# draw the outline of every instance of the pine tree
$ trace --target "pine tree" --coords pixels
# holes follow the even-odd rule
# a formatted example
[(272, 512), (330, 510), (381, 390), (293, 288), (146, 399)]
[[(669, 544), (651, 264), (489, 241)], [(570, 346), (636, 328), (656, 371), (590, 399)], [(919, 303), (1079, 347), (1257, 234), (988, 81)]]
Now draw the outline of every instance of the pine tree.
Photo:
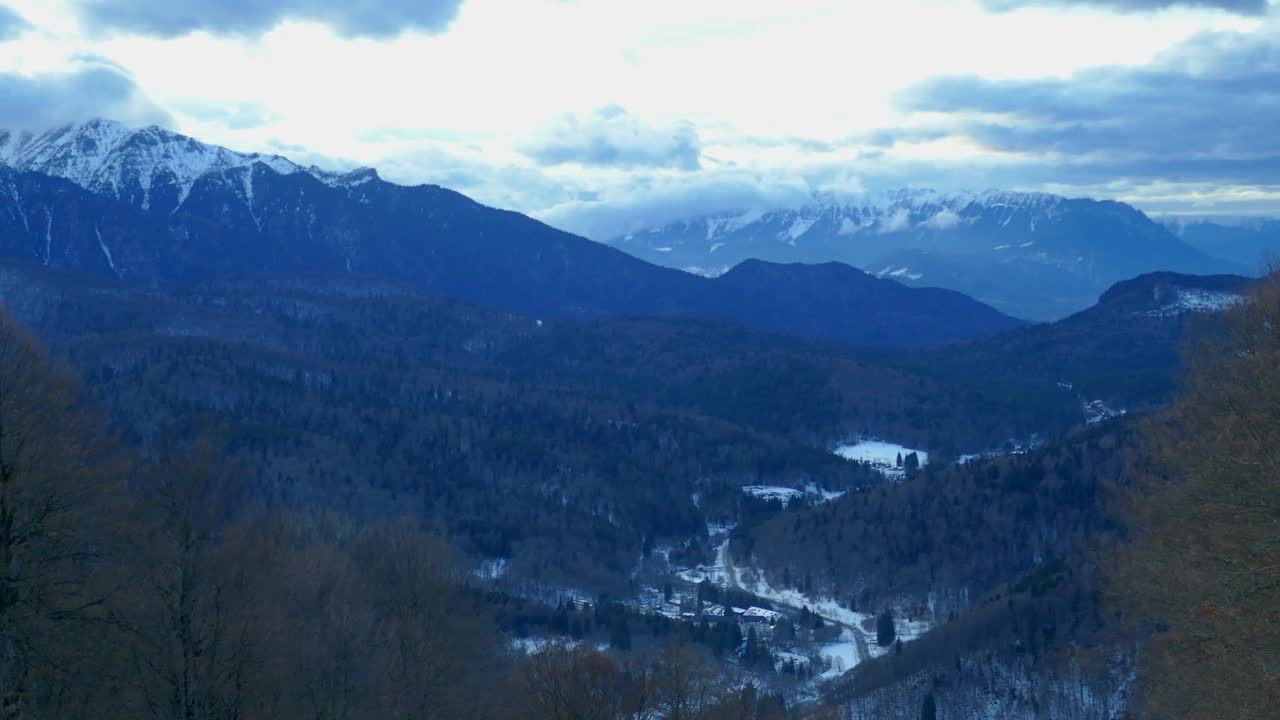
[(616, 649), (622, 651), (630, 651), (632, 642), (630, 628), (625, 616), (619, 615), (611, 627), (610, 642), (611, 646)]
[(921, 712), (921, 720), (937, 720), (937, 710), (935, 696), (930, 692), (925, 695)]
[(901, 465), (909, 473), (917, 472), (920, 468), (920, 462), (918, 454), (915, 451), (906, 456)]
[(887, 647), (893, 644), (896, 639), (896, 629), (893, 615), (890, 610), (886, 610), (877, 617), (877, 644), (882, 647)]

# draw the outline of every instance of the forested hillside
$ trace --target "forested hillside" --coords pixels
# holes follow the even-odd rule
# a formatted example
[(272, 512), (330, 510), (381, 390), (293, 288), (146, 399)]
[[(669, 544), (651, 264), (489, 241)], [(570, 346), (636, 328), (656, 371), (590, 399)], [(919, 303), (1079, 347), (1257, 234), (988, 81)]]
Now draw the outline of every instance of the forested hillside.
[(511, 652), (496, 632), (494, 607), (469, 587), (469, 575), (445, 542), (409, 518), (364, 524), (333, 510), (274, 511), (258, 503), (245, 506), (246, 457), (227, 451), (215, 432), (163, 443), (143, 458), (115, 444), (89, 409), (75, 378), (52, 363), (30, 337), (6, 317), (0, 324), (0, 617), (0, 707), (8, 718), (354, 718), (377, 717), (529, 719), (636, 716), (657, 708), (699, 718), (782, 718), (781, 700), (727, 683), (706, 654), (673, 642), (651, 659), (624, 665), (596, 651), (553, 650), (528, 658)]
[[(832, 442), (866, 433), (893, 433), (929, 446), (997, 445), (1011, 433), (1071, 424), (1077, 400), (1023, 407), (982, 381), (956, 385), (891, 358), (688, 321), (641, 319), (580, 323), (543, 322), (440, 300), (370, 278), (231, 279), (178, 291), (133, 291), (12, 265), (3, 275), (6, 302), (83, 372), (105, 418), (85, 414), (75, 381), (51, 371), (30, 339), (9, 325), (13, 413), (50, 413), (47, 448), (10, 435), (39, 493), (12, 484), (12, 508), (50, 490), (74, 498), (65, 517), (94, 549), (81, 566), (67, 567), (50, 551), (50, 572), (73, 573), (4, 611), (20, 647), (94, 658), (87, 677), (11, 644), (8, 670), (25, 703), (70, 709), (102, 702), (88, 693), (121, 692), (128, 703), (167, 702), (250, 712), (269, 692), (277, 709), (321, 701), (349, 707), (464, 707), (479, 717), (524, 702), (467, 690), (502, 675), (523, 699), (566, 673), (588, 672), (615, 690), (578, 685), (585, 702), (635, 707), (638, 678), (656, 679), (665, 663), (583, 654), (509, 656), (502, 633), (538, 631), (566, 639), (604, 633), (615, 652), (633, 645), (673, 654), (683, 642), (701, 649), (706, 711), (745, 701), (757, 712), (778, 712), (778, 701), (724, 691), (725, 668), (762, 672), (768, 646), (695, 624), (663, 620), (611, 602), (567, 616), (537, 601), (569, 587), (626, 598), (636, 591), (633, 577), (660, 545), (667, 563), (711, 563), (708, 527), (741, 518), (728, 547), (738, 566), (764, 574), (774, 588), (835, 599), (852, 611), (935, 628), (890, 653), (866, 659), (827, 689), (828, 703), (895, 713), (933, 691), (942, 707), (978, 707), (977, 684), (999, 685), (1006, 708), (1060, 707), (1054, 717), (1088, 717), (1100, 707), (1119, 707), (1131, 690), (1127, 649), (1145, 634), (1135, 624), (1110, 622), (1093, 548), (1126, 537), (1130, 516), (1112, 500), (1154, 472), (1145, 421), (1120, 419), (1055, 435), (1041, 447), (955, 463), (930, 462), (898, 482), (829, 452)], [(336, 680), (338, 661), (397, 672), (384, 637), (407, 582), (423, 582), (449, 633), (422, 637), (414, 663), (434, 662), (458, 641), (478, 649), (470, 661), (450, 651), (452, 679), (406, 694), (403, 681)], [(113, 632), (169, 642), (154, 618), (176, 610), (155, 571), (177, 560), (193, 574), (186, 641), (193, 655), (161, 662), (131, 648)], [(339, 603), (369, 608), (368, 625), (344, 625), (337, 644), (257, 643)], [(825, 502), (776, 503), (751, 500), (743, 485), (834, 490)], [(477, 561), (499, 561), (507, 581), (499, 594), (471, 589)], [(101, 487), (101, 500), (41, 479), (55, 470), (63, 480)], [(301, 590), (314, 575), (345, 589), (316, 598)], [(822, 615), (789, 631), (823, 643)], [(437, 558), (422, 567), (383, 566), (372, 559)], [(70, 442), (66, 472), (42, 462)], [(174, 674), (193, 674), (191, 695), (173, 694)], [(1165, 353), (1180, 331), (1170, 322), (1153, 348)], [(302, 661), (320, 676), (269, 674)], [(317, 696), (294, 683), (319, 682), (330, 695)], [(265, 613), (248, 598), (282, 598)], [(358, 645), (360, 660), (337, 660)], [(1123, 317), (1149, 317), (1138, 304)], [(11, 586), (37, 587), (24, 575)], [(24, 509), (23, 522), (46, 521)]]
[(850, 492), (835, 502), (773, 516), (756, 525), (740, 526), (731, 548), (744, 562), (749, 560), (779, 582), (812, 584), (808, 591), (845, 600), (852, 607), (874, 612), (890, 607), (913, 608), (913, 614), (941, 622), (1008, 581), (1051, 561), (1077, 557), (1092, 543), (1118, 528), (1108, 504), (1114, 493), (1126, 487), (1144, 462), (1132, 430), (1117, 422), (1086, 431), (1045, 449), (947, 466), (931, 466), (899, 483)]
[[(12, 265), (4, 273), (6, 302), (81, 370), (129, 443), (152, 448), (169, 427), (206, 415), (227, 425), (229, 446), (248, 457), (255, 498), (289, 507), (334, 508), (365, 518), (417, 512), (448, 529), (468, 555), (509, 560), (515, 575), (553, 585), (619, 590), (646, 537), (680, 540), (703, 533), (708, 516), (734, 511), (742, 484), (815, 485), (837, 490), (880, 479), (826, 451), (832, 443), (861, 434), (896, 434), (924, 443), (984, 446), (1040, 425), (1043, 417), (1007, 412), (985, 400), (981, 387), (950, 388), (907, 371), (860, 360), (849, 351), (710, 324), (673, 320), (599, 321), (587, 324), (539, 321), (435, 298), (385, 281), (358, 277), (227, 280), (179, 291), (137, 291)], [(695, 506), (694, 494), (725, 498), (728, 507)]]

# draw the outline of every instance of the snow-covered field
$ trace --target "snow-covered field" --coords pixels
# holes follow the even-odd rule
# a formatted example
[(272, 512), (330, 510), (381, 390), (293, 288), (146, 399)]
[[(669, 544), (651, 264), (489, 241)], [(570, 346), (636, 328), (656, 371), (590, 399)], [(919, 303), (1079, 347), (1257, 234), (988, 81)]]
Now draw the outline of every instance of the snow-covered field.
[[(920, 637), (932, 627), (928, 622), (921, 620), (909, 620), (895, 614), (895, 624), (896, 642), (908, 643)], [(892, 645), (882, 647), (875, 642), (873, 637), (867, 648), (872, 658), (886, 655), (891, 651)]]
[(901, 477), (905, 472), (897, 463), (899, 457), (905, 458), (912, 453), (916, 453), (922, 467), (928, 463), (928, 452), (885, 441), (875, 440), (864, 440), (853, 444), (843, 445), (836, 448), (834, 453), (848, 460), (866, 463), (888, 477)]
[(708, 565), (704, 565), (693, 568), (680, 570), (676, 572), (677, 577), (688, 582), (697, 584), (709, 579), (713, 584), (723, 587), (730, 586), (732, 580), (726, 568), (727, 563), (728, 539), (726, 538), (717, 546), (715, 563)]
[(778, 486), (756, 485), (751, 485), (742, 487), (743, 492), (757, 498), (767, 500), (777, 500), (785, 503), (803, 495), (803, 491), (793, 488)]
[(831, 663), (831, 667), (818, 678), (825, 680), (838, 677), (856, 666), (860, 661), (857, 645), (851, 631), (846, 628), (842, 632), (838, 642), (825, 645), (821, 649), (819, 654), (826, 660)]
[[(837, 600), (810, 597), (794, 589), (776, 589), (755, 571), (745, 571), (735, 565), (732, 569), (737, 585), (748, 592), (780, 605), (797, 609), (805, 608), (827, 619), (845, 625), (861, 627), (863, 622), (873, 616), (850, 610)], [(727, 552), (727, 548), (721, 548), (722, 552)]]
[(782, 486), (760, 485), (749, 485), (742, 488), (743, 492), (754, 497), (766, 500), (776, 500), (787, 503), (801, 496), (809, 496), (820, 499), (825, 503), (843, 496), (844, 491), (830, 491), (824, 490), (814, 485), (809, 485), (804, 490)]

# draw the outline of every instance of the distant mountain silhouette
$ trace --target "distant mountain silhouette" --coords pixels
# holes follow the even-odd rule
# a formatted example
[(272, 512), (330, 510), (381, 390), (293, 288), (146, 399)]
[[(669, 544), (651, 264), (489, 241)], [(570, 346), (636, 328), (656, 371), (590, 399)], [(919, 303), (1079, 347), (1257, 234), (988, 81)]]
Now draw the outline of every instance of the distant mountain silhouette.
[(428, 185), (409, 187), (384, 182), (370, 169), (340, 175), (297, 166), (282, 158), (238, 154), (155, 128), (130, 131), (100, 120), (42, 136), (0, 135), (0, 157), (15, 167), (0, 169), (0, 254), (48, 267), (86, 271), (142, 286), (173, 286), (227, 274), (345, 272), (385, 276), (437, 294), (541, 317), (590, 317), (606, 315), (670, 315), (722, 320), (779, 333), (877, 347), (922, 348), (1009, 330), (1021, 323), (961, 294), (911, 288), (846, 267), (751, 264), (715, 280), (649, 264), (619, 250), (557, 230), (520, 214), (486, 207), (450, 190)]

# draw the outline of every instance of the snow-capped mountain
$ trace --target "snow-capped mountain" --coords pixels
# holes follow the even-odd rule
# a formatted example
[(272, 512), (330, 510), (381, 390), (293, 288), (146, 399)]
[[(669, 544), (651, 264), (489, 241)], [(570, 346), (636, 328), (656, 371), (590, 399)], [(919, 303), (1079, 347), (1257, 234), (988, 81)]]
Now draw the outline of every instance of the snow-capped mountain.
[(18, 169), (66, 179), (92, 192), (121, 200), (141, 210), (171, 213), (185, 202), (198, 180), (212, 174), (225, 175), (239, 182), (243, 197), (252, 202), (253, 165), (261, 164), (282, 175), (307, 173), (330, 185), (348, 184), (372, 172), (364, 169), (349, 173), (333, 173), (313, 166), (304, 168), (281, 156), (236, 152), (154, 126), (135, 129), (107, 120), (97, 119), (69, 125), (38, 134), (0, 130), (0, 163)]
[(961, 290), (1011, 314), (1038, 319), (1061, 317), (1088, 306), (1112, 283), (1149, 271), (1226, 272), (1237, 268), (1194, 249), (1131, 206), (1116, 202), (1066, 198), (1050, 194), (991, 191), (972, 193), (944, 193), (927, 190), (898, 190), (842, 200), (819, 198), (805, 207), (715, 215), (672, 223), (616, 238), (611, 244), (651, 261), (703, 275), (716, 275), (750, 257), (779, 262), (845, 262), (873, 274), (918, 286), (937, 286)]
[(748, 263), (713, 280), (646, 263), (616, 249), (553, 228), (522, 215), (486, 207), (448, 189), (429, 185), (408, 187), (382, 181), (372, 169), (338, 174), (300, 166), (282, 157), (238, 153), (155, 128), (129, 130), (108, 122), (94, 121), (38, 135), (0, 134), (0, 256), (53, 269), (92, 273), (124, 284), (161, 287), (188, 284), (222, 276), (354, 273), (390, 279), (433, 293), (542, 318), (582, 318), (606, 315), (677, 315), (736, 323), (773, 332), (860, 345), (918, 348), (995, 333), (1019, 326), (1020, 322), (959, 293), (906, 287), (835, 263), (819, 266)]

